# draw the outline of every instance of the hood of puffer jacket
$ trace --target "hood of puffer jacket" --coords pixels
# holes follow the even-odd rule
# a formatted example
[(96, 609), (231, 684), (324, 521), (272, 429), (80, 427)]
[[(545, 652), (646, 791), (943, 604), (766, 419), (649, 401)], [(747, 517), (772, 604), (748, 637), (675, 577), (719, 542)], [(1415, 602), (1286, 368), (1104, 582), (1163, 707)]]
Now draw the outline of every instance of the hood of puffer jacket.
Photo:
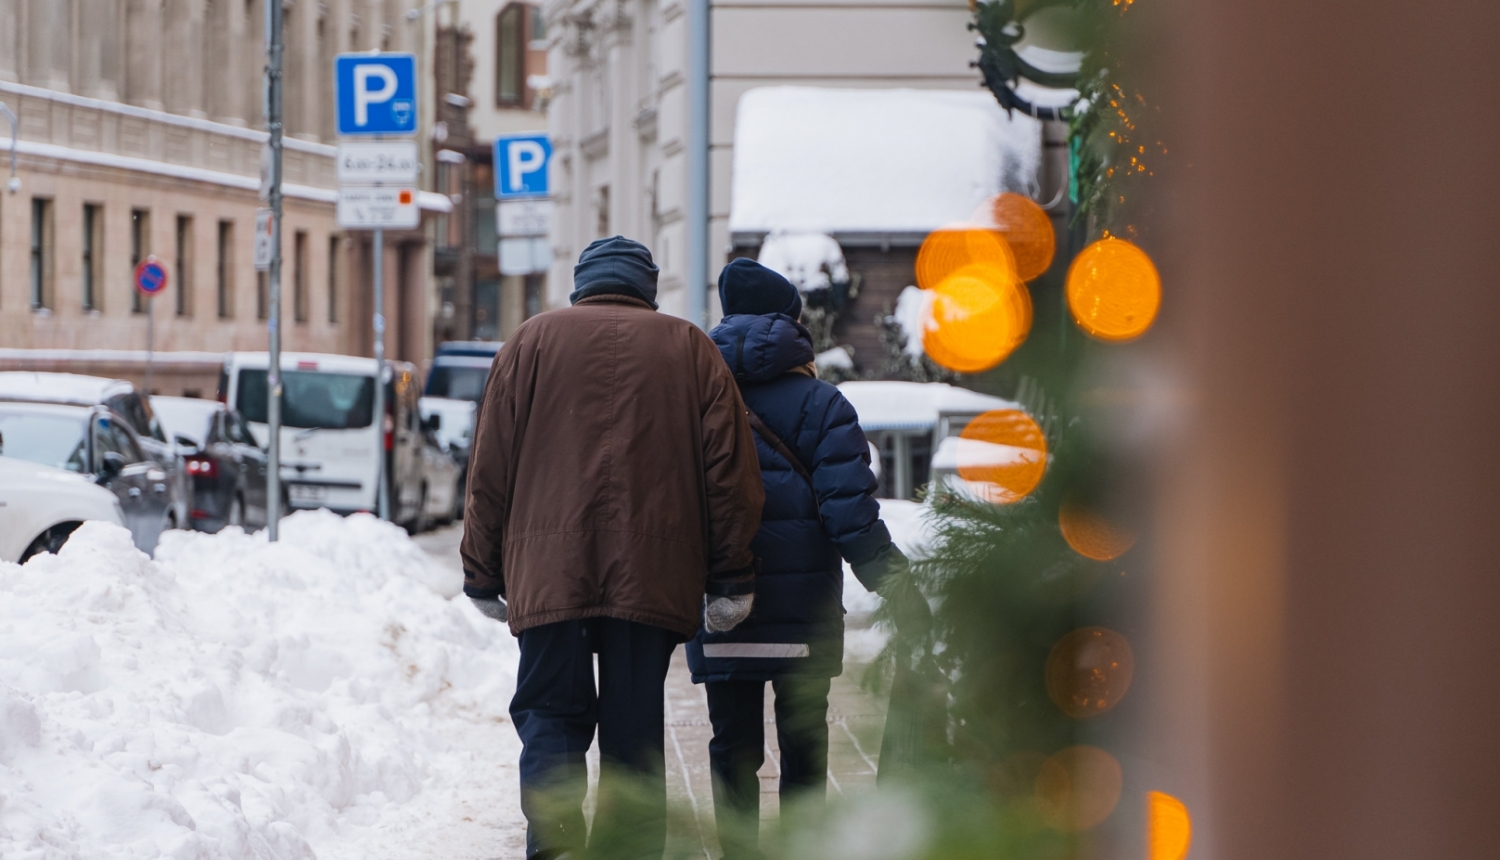
[(736, 379), (741, 382), (761, 382), (773, 379), (793, 369), (812, 362), (815, 356), (809, 331), (796, 320), (781, 314), (755, 315), (737, 314), (726, 317), (709, 333)]

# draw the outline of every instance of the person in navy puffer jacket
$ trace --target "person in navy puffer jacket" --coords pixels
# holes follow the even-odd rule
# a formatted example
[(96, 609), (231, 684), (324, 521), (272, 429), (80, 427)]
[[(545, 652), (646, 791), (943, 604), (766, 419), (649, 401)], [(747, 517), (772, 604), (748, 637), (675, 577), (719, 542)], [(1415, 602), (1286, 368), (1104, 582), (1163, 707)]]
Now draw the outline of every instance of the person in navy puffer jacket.
[[(762, 522), (750, 548), (759, 561), (754, 607), (748, 619), (728, 633), (701, 633), (686, 646), (693, 682), (705, 684), (713, 733), (710, 749), (716, 817), (726, 858), (757, 857), (760, 769), (765, 751), (763, 715), (765, 683), (773, 684), (781, 767), (781, 800), (821, 800), (826, 792), (829, 680), (842, 672), (843, 649), (842, 560), (848, 560), (862, 585), (874, 591), (902, 581), (908, 563), (880, 518), (868, 445), (853, 408), (835, 386), (816, 379), (810, 332), (799, 322), (802, 300), (796, 287), (776, 272), (748, 259), (736, 259), (722, 270), (718, 289), (725, 318), (710, 334), (738, 382), (754, 428), (765, 494)], [(919, 595), (907, 595), (901, 602), (918, 613), (928, 608)]]

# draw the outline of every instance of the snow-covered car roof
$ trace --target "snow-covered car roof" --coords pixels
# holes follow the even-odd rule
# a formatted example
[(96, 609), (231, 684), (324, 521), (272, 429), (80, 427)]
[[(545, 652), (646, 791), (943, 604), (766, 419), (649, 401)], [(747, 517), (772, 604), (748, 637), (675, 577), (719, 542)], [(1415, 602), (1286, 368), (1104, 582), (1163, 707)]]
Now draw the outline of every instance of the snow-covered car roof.
[(978, 414), (993, 410), (1022, 408), (1017, 404), (1002, 398), (982, 394), (945, 383), (922, 383), (899, 381), (850, 381), (839, 384), (839, 390), (854, 407), (865, 431), (899, 431), (914, 432), (929, 431), (936, 427), (940, 416), (946, 414)]
[(1005, 189), (1026, 189), (1035, 183), (1041, 152), (1041, 123), (1020, 113), (1006, 114), (988, 92), (898, 89), (877, 90), (783, 86), (751, 89), (740, 98), (736, 116), (729, 228), (735, 234), (762, 234), (781, 231), (839, 234), (862, 233), (923, 235), (952, 222), (967, 220), (984, 200)]
[(93, 405), (101, 403), (108, 397), (133, 391), (132, 384), (124, 380), (56, 372), (9, 371), (0, 373), (0, 400), (24, 401), (81, 405)]
[(169, 436), (182, 435), (201, 445), (214, 415), (225, 408), (222, 404), (214, 400), (168, 396), (152, 396), (151, 401), (154, 412), (163, 425)]

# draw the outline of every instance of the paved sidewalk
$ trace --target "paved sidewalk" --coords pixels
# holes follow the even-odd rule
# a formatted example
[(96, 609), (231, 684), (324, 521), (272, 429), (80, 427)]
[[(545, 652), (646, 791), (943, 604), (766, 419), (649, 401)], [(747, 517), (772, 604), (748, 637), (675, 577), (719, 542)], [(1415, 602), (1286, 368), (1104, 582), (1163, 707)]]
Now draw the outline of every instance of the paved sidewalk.
[[(675, 850), (711, 858), (720, 857), (715, 829), (707, 749), (711, 733), (703, 687), (691, 683), (683, 649), (677, 649), (667, 683), (667, 760), (669, 797), (672, 803), (690, 806), (696, 815), (696, 833), (671, 832), (669, 840)], [(829, 797), (873, 787), (885, 715), (885, 704), (859, 688), (863, 666), (846, 665), (844, 674), (834, 680), (830, 698)], [(778, 814), (779, 757), (772, 713), (773, 693), (766, 690), (767, 760), (761, 771), (761, 820), (774, 820)]]
[[(703, 687), (691, 683), (683, 647), (675, 651), (666, 689), (667, 747), (667, 778), (670, 803), (693, 812), (692, 824), (675, 820), (669, 831), (669, 854), (701, 856), (713, 860), (720, 856), (714, 821), (707, 748), (711, 733)], [(859, 688), (864, 666), (846, 663), (844, 674), (833, 681), (830, 699), (829, 798), (873, 787), (887, 704)], [(778, 814), (778, 752), (772, 715), (773, 693), (766, 690), (767, 762), (760, 772), (762, 792), (761, 820), (774, 820)], [(490, 828), (492, 846), (501, 848), (506, 858), (524, 842), (524, 823), (517, 810), (491, 810), (483, 827)], [(462, 531), (461, 523), (418, 536), (415, 541), (432, 556), (455, 568), (459, 568), (457, 550)], [(591, 783), (597, 778), (597, 747), (589, 755)], [(485, 798), (468, 798), (473, 807), (486, 807)], [(495, 832), (506, 828), (508, 820), (516, 832)], [(490, 852), (462, 856), (494, 857)], [(514, 731), (507, 723), (503, 731)]]

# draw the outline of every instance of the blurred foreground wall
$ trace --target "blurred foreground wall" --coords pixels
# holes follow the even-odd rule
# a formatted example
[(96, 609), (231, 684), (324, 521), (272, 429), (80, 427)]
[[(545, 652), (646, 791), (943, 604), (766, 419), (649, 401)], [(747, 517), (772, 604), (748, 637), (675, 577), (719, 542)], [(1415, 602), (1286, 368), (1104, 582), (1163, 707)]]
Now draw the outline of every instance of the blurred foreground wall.
[(1479, 858), (1500, 852), (1500, 375), (1500, 179), (1496, 114), (1500, 93), (1500, 7), (1479, 0), (1397, 4), (1153, 0), (1139, 5), (1147, 49), (1137, 51), (1138, 69), (1155, 93), (1172, 162), (1155, 201), (1154, 247), (1169, 292), (1160, 329), (1178, 399), (1176, 432), (1163, 440), (1157, 497), (1159, 575), (1152, 629), (1158, 658), (1152, 756), (1167, 765), (1161, 781), (1193, 811), (1193, 860), (1292, 858)]

